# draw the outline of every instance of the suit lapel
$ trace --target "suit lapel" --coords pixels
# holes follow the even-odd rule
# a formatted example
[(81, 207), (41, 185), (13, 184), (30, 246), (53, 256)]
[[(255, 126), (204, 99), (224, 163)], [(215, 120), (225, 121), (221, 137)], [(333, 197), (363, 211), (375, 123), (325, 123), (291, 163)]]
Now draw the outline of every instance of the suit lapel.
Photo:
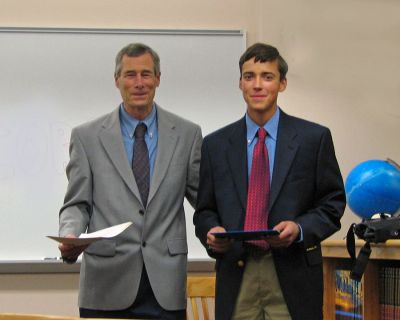
[(104, 121), (103, 126), (103, 130), (101, 130), (99, 134), (99, 138), (107, 154), (123, 180), (135, 196), (141, 201), (140, 194), (133, 175), (132, 168), (127, 160), (126, 151), (122, 139), (119, 116), (119, 107), (116, 110), (112, 112), (108, 118)]
[(156, 193), (161, 183), (165, 177), (167, 173), (168, 168), (172, 158), (179, 138), (175, 129), (175, 123), (169, 118), (167, 113), (161, 108), (157, 105), (157, 113), (158, 135), (157, 153), (155, 163), (153, 175), (151, 179), (148, 201), (148, 205)]
[(298, 145), (296, 141), (297, 133), (296, 129), (291, 123), (290, 117), (281, 111), (278, 129), (277, 146), (276, 145), (275, 157), (270, 197), (269, 207), (270, 213), (272, 207), (278, 196), (288, 173), (297, 151)]
[(229, 139), (230, 144), (227, 151), (227, 158), (232, 174), (233, 180), (243, 208), (246, 208), (247, 196), (247, 153), (246, 134), (246, 130), (245, 117), (238, 121)]

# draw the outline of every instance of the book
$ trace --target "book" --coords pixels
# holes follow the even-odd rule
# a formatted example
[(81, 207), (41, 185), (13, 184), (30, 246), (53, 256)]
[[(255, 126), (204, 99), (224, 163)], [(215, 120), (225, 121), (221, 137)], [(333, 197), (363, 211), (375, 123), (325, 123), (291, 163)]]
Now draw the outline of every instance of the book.
[(363, 282), (358, 282), (350, 278), (350, 270), (337, 269), (335, 272), (335, 320), (358, 319), (363, 319)]
[(211, 233), (217, 238), (225, 238), (237, 240), (259, 240), (269, 236), (275, 236), (279, 235), (279, 231), (270, 229), (266, 230), (246, 231), (233, 231), (219, 232)]
[(395, 320), (400, 319), (400, 267), (396, 265), (392, 265), (385, 263), (380, 267), (379, 272), (379, 286), (380, 320)]

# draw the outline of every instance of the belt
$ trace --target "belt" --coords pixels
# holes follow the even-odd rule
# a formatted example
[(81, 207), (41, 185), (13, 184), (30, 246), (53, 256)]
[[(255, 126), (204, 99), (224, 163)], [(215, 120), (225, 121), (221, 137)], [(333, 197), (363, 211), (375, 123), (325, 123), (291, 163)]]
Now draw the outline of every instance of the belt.
[(260, 259), (265, 256), (271, 254), (271, 252), (270, 248), (266, 250), (263, 248), (247, 243), (245, 243), (244, 246), (247, 257), (250, 257), (256, 260)]

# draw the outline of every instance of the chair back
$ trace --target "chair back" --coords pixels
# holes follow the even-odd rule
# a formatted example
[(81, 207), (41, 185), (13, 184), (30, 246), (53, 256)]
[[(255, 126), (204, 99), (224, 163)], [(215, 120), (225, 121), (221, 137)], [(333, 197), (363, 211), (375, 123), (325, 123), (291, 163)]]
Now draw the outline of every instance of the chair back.
[[(187, 319), (200, 320), (200, 319), (209, 320), (213, 319), (213, 315), (210, 315), (209, 310), (208, 299), (215, 298), (215, 276), (190, 276), (187, 280), (187, 293), (189, 301), (191, 306), (192, 316), (187, 315)], [(198, 300), (200, 303), (202, 312), (200, 313), (198, 306)], [(203, 316), (201, 319), (201, 315)]]

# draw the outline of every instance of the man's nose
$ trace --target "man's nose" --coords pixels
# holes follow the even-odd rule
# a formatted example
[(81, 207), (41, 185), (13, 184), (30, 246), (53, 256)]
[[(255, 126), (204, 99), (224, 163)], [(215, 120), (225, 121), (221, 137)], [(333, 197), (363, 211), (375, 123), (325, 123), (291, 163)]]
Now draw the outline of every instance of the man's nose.
[(261, 78), (258, 76), (257, 75), (254, 79), (254, 88), (261, 88)]
[(140, 74), (136, 76), (135, 81), (135, 86), (138, 87), (143, 87), (143, 80), (141, 75)]

